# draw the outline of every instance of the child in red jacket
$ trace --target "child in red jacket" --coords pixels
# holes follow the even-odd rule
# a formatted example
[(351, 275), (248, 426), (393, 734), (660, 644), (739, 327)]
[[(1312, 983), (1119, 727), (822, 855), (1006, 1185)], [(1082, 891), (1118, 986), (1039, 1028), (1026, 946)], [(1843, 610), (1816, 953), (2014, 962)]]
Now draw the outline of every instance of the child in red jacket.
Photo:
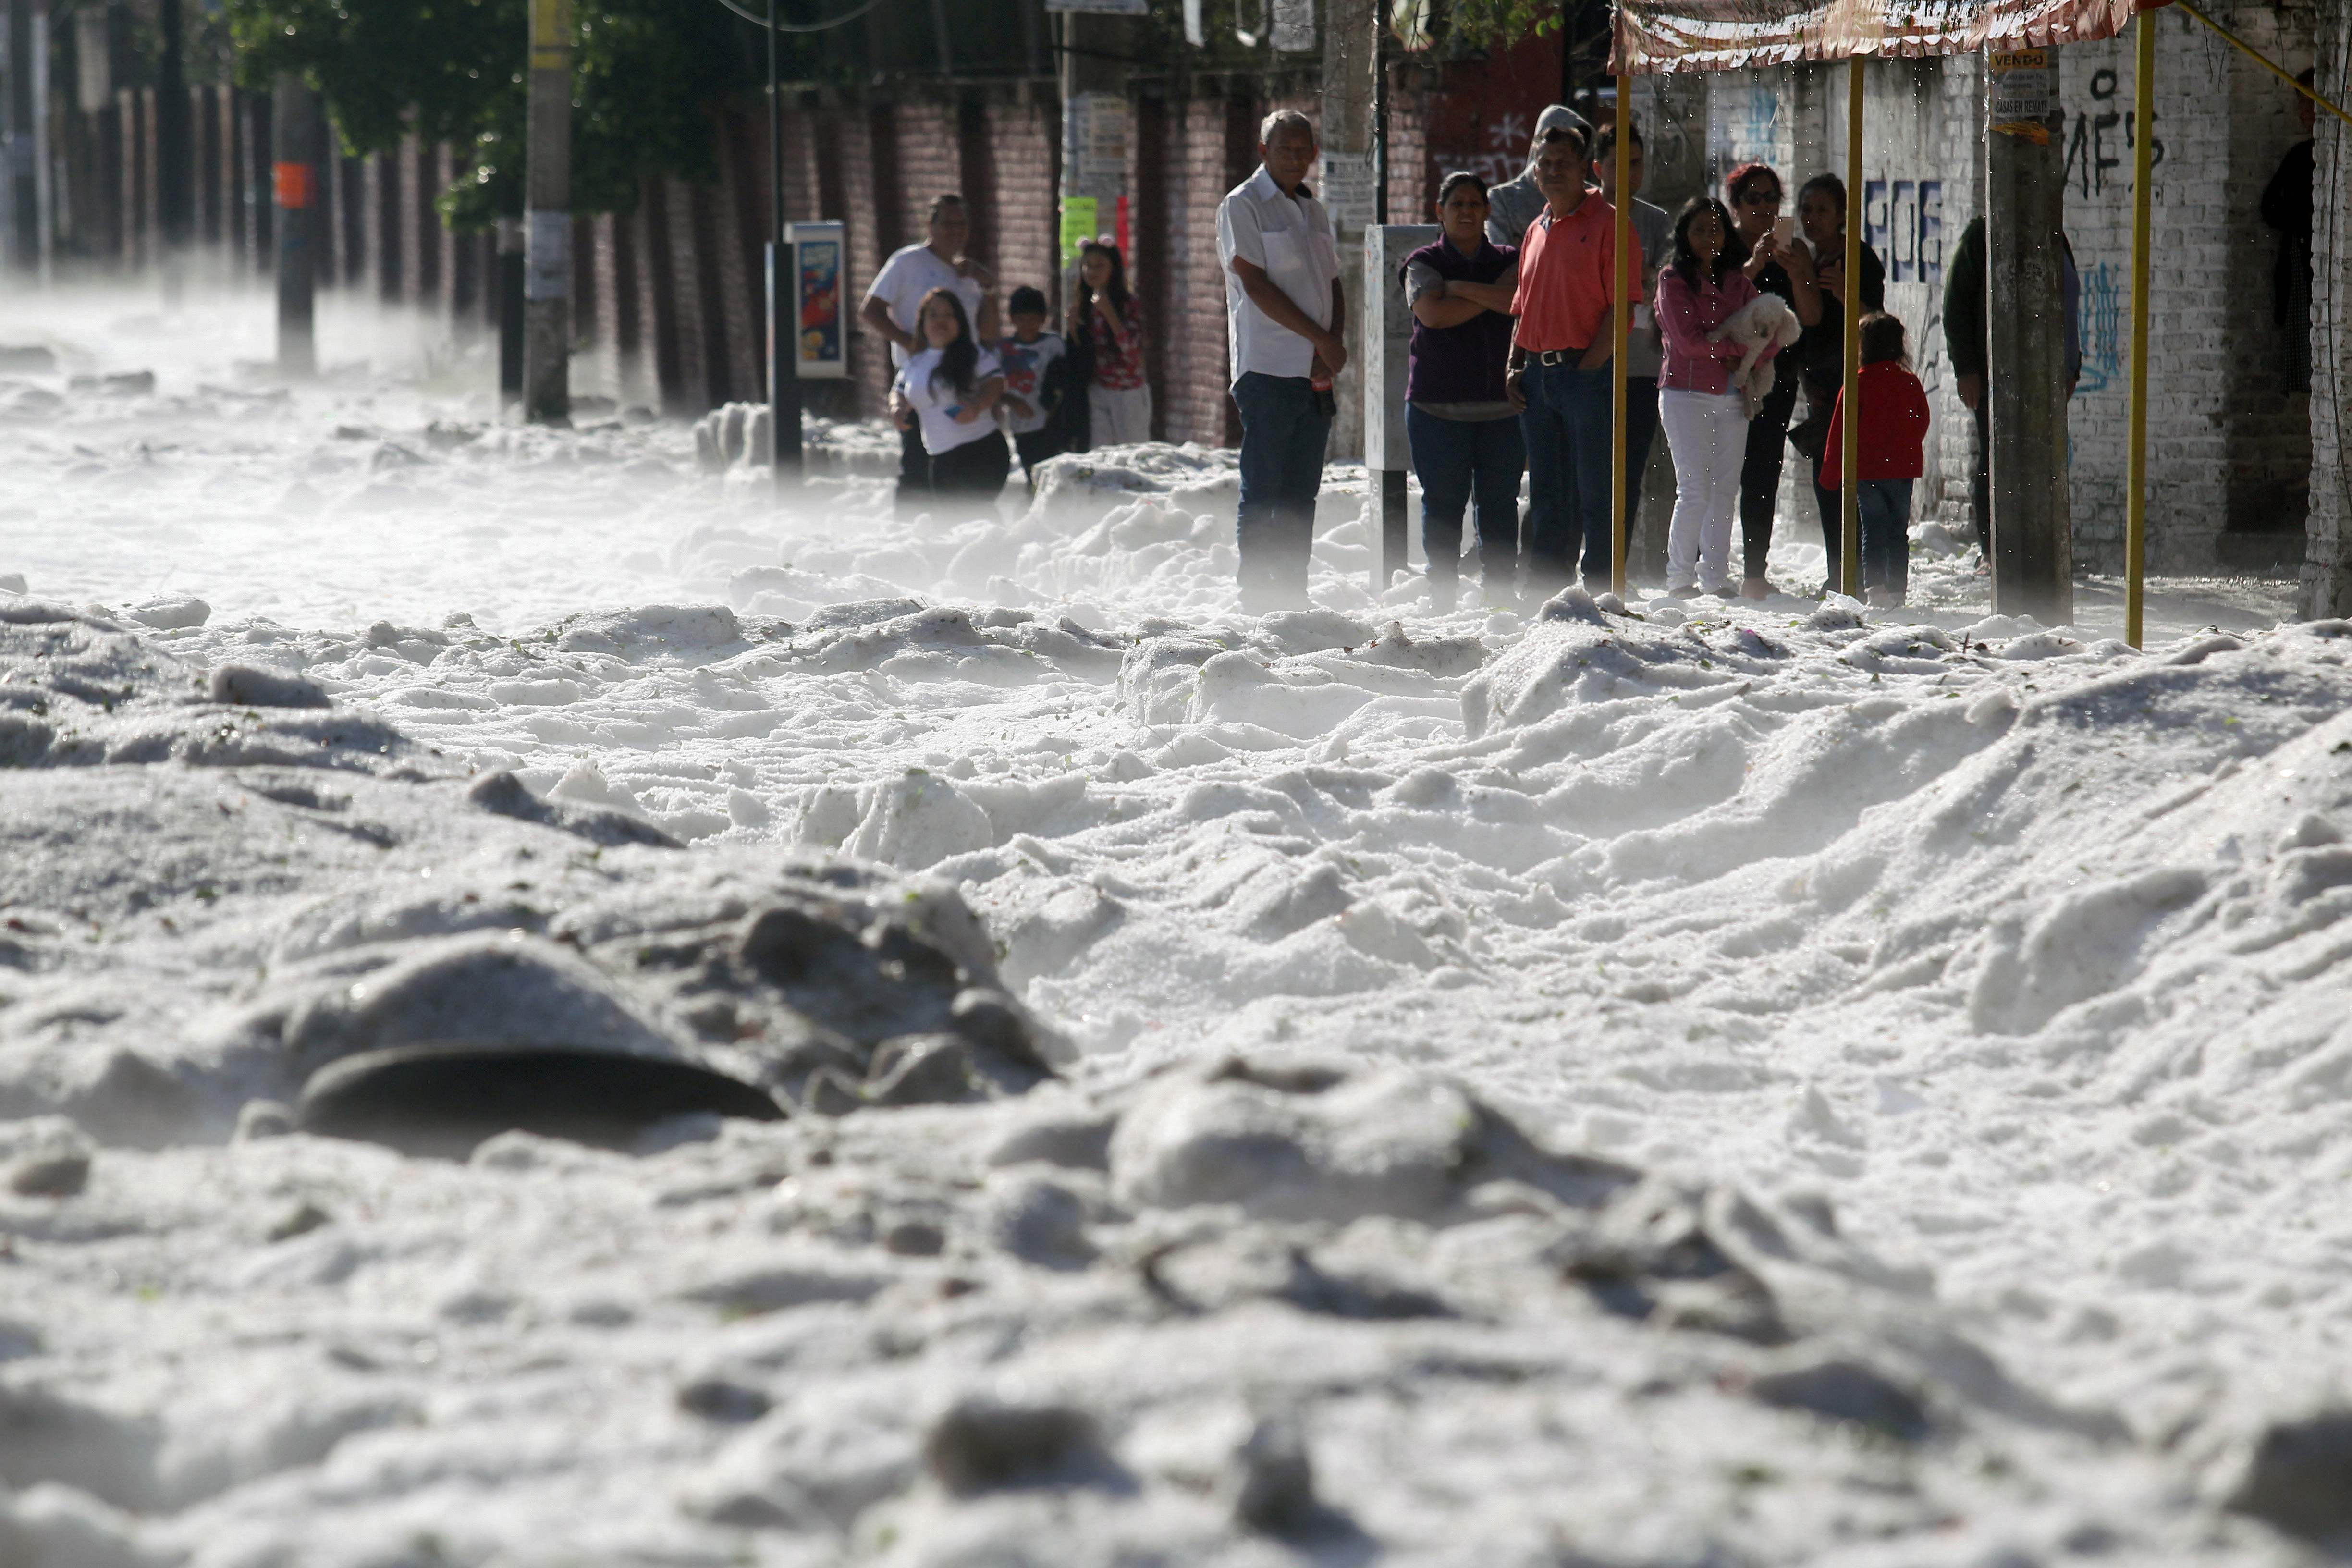
[[(1909, 368), (1905, 325), (1898, 317), (1881, 311), (1865, 315), (1860, 322), (1858, 388), (1861, 410), (1858, 457), (1863, 580), (1867, 601), (1873, 605), (1899, 608), (1905, 602), (1907, 590), (1908, 534), (1914, 482), (1924, 474), (1924, 440), (1931, 419), (1922, 384)], [(1844, 398), (1840, 391), (1819, 465), (1820, 484), (1828, 490), (1841, 488)], [(1840, 583), (1840, 552), (1834, 540), (1830, 549), (1828, 586), (1834, 591)]]

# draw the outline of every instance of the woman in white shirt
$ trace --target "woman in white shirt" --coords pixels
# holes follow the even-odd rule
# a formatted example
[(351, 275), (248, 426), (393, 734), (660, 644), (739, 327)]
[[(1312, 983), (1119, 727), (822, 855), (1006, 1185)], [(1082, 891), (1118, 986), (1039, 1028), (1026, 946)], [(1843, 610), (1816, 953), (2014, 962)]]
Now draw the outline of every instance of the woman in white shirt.
[(931, 488), (939, 497), (978, 497), (992, 507), (1008, 480), (1011, 453), (991, 414), (1004, 390), (999, 357), (978, 344), (961, 300), (952, 289), (939, 287), (926, 295), (919, 306), (914, 333), (922, 348), (909, 356), (893, 385), (889, 405), (899, 429), (919, 426), (923, 447), (929, 458)]

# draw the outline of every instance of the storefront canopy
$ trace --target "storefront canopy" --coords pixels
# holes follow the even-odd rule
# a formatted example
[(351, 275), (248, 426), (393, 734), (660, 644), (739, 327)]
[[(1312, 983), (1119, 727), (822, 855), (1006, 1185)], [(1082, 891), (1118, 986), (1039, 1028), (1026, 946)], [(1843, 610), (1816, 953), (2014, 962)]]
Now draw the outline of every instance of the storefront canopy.
[(2158, 9), (2168, 0), (1620, 0), (1612, 71), (1618, 75), (1716, 70), (1864, 56), (1922, 57), (1971, 53), (1985, 47), (2023, 48), (2095, 41), (2114, 37), (2139, 12)]

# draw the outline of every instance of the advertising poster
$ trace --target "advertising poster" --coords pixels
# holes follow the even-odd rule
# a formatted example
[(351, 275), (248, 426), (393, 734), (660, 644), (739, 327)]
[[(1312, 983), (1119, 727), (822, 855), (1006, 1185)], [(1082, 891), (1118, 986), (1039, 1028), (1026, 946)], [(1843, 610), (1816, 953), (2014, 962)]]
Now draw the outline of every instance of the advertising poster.
[(840, 222), (803, 222), (787, 226), (795, 258), (799, 336), (798, 374), (804, 379), (831, 379), (846, 376), (846, 329), (843, 291), (845, 255), (845, 228)]

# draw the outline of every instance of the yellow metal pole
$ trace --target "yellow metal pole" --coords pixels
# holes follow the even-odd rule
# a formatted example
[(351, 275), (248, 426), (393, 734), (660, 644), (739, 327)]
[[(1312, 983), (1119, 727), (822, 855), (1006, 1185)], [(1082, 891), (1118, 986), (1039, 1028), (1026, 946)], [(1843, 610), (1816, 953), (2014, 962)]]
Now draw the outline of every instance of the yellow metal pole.
[(1630, 247), (1632, 195), (1628, 188), (1632, 129), (1630, 76), (1617, 75), (1613, 150), (1614, 239), (1612, 377), (1612, 587), (1622, 599), (1626, 590), (1627, 515), (1629, 490), (1627, 439), (1629, 399), (1626, 361), (1629, 331)]
[(2135, 143), (2134, 149), (2131, 354), (2129, 372), (2127, 487), (2126, 548), (2126, 642), (2137, 648), (2143, 644), (2144, 580), (2150, 284), (2153, 87), (2156, 66), (2156, 23), (2152, 13), (2142, 13), (2136, 20)]
[(1857, 54), (1849, 58), (1849, 84), (1844, 269), (1843, 395), (1844, 403), (1840, 460), (1843, 483), (1841, 489), (1842, 592), (1858, 597), (1861, 590), (1859, 470), (1859, 326), (1862, 311), (1862, 169), (1864, 93), (1864, 58)]

